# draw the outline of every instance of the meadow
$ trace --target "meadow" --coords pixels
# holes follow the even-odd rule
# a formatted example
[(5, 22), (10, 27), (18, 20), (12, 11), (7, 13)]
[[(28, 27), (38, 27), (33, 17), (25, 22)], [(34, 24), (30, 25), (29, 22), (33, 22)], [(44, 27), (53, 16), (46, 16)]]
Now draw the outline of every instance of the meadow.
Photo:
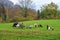
[[(37, 20), (33, 21), (24, 21), (23, 24), (24, 23), (26, 27), (22, 29), (20, 28), (14, 28), (12, 27), (13, 23), (0, 23), (0, 40), (60, 40), (60, 20)], [(41, 24), (43, 25), (43, 28), (38, 27), (36, 28), (34, 27), (34, 23)], [(46, 29), (46, 25), (52, 26), (54, 29), (55, 30), (48, 30)], [(33, 25), (33, 28), (32, 29), (26, 28), (28, 25)], [(21, 23), (23, 23), (22, 22), (18, 22)]]

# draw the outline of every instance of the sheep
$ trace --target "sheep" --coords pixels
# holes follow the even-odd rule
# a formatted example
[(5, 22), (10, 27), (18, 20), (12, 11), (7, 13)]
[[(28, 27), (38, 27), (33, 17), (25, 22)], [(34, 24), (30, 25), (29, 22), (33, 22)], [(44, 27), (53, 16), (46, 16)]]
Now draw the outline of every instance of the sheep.
[(37, 27), (38, 26), (36, 22), (34, 25), (34, 27)]
[(21, 25), (17, 24), (16, 27), (19, 27)]
[(18, 27), (23, 28), (26, 26), (23, 24), (24, 23), (20, 24), (20, 26)]
[(17, 27), (15, 26), (19, 23), (18, 22), (14, 22), (13, 27)]
[(47, 30), (54, 30), (54, 28), (47, 25)]
[(30, 29), (34, 26), (30, 25), (26, 28), (30, 28)]
[(47, 31), (49, 27), (47, 24)]
[(43, 26), (40, 24), (37, 26), (42, 28)]

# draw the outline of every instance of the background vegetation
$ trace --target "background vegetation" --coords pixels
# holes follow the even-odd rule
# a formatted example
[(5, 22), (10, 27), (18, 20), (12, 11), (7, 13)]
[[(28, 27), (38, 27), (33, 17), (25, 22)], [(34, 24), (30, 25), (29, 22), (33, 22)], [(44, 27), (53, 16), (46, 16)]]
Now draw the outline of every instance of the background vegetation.
[[(9, 3), (4, 3), (4, 0), (3, 3), (2, 2), (0, 2), (0, 22), (28, 21), (28, 20), (40, 20), (40, 19), (60, 19), (60, 10), (58, 10), (58, 5), (52, 2), (46, 5), (43, 5), (40, 10), (37, 10), (37, 11), (35, 9), (33, 9), (35, 6), (34, 3), (31, 0), (19, 0), (19, 5), (18, 4), (15, 4), (14, 6), (12, 2), (8, 1)], [(10, 3), (10, 4), (9, 4)]]

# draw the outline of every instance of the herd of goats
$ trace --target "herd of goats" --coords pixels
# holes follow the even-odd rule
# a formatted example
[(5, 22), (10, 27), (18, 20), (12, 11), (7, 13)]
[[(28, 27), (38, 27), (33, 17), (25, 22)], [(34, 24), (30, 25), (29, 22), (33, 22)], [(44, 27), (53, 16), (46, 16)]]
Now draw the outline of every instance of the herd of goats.
[[(22, 29), (25, 27), (24, 23), (18, 24), (18, 22), (14, 22), (13, 25), (13, 27), (23, 28)], [(36, 24), (35, 22), (34, 27), (37, 28), (35, 27), (39, 27), (43, 28), (44, 27), (40, 24)], [(48, 24), (46, 27), (47, 30), (54, 30), (54, 28), (49, 26)], [(30, 29), (34, 26), (30, 25), (28, 26), (26, 27)]]

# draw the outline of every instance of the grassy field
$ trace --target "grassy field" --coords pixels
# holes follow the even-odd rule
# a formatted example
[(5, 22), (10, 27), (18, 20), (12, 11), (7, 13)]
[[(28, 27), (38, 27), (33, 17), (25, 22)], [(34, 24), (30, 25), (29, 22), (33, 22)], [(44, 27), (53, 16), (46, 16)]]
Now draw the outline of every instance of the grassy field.
[[(27, 28), (28, 25), (34, 25), (34, 22), (35, 23), (44, 25), (43, 26), (43, 28), (37, 28), (39, 27), (35, 28), (34, 26), (33, 27), (32, 29), (23, 28), (25, 29), (18, 28), (14, 28), (12, 27), (13, 23), (0, 23), (0, 40), (60, 40), (60, 20), (39, 20), (35, 21), (25, 21), (24, 23), (26, 26)], [(52, 30), (48, 30), (46, 29), (46, 25), (49, 25), (55, 28), (54, 29), (52, 32)], [(20, 21), (19, 23), (21, 23)]]

